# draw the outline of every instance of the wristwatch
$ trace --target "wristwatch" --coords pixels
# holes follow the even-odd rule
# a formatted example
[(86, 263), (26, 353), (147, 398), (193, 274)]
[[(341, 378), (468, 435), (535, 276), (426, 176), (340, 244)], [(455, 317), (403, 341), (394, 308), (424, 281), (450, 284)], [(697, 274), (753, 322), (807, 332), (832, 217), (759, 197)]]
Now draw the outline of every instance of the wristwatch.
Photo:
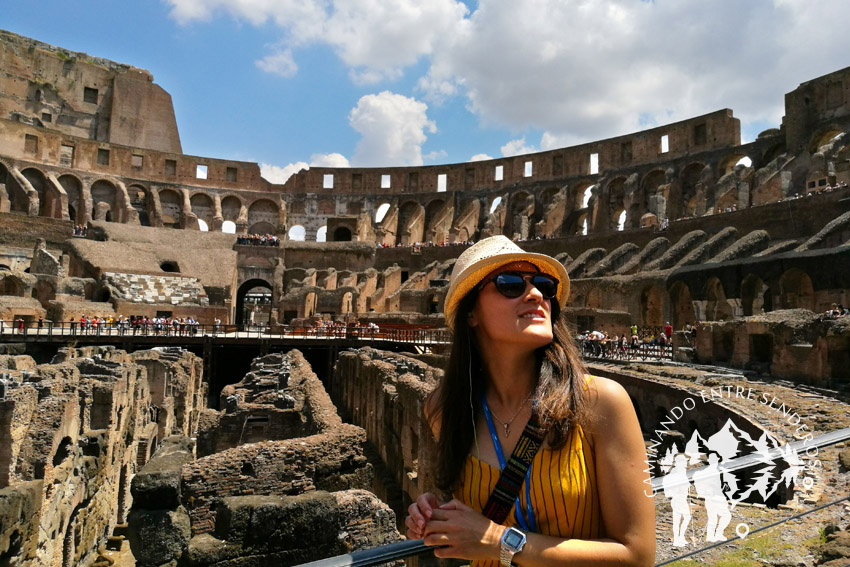
[(509, 527), (504, 532), (500, 542), (500, 563), (501, 567), (511, 567), (513, 556), (521, 551), (526, 543), (526, 534), (517, 528)]

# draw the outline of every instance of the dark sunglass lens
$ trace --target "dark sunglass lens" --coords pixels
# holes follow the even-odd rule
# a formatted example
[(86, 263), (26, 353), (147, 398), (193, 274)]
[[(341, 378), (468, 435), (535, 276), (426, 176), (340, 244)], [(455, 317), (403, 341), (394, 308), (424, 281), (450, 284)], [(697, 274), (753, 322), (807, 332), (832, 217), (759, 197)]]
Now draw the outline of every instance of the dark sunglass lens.
[(524, 279), (520, 276), (514, 274), (502, 273), (495, 278), (494, 282), (499, 292), (503, 295), (509, 298), (515, 298), (520, 296), (525, 290), (526, 284)]
[(549, 276), (541, 275), (537, 275), (532, 278), (532, 283), (541, 293), (545, 299), (554, 299), (557, 293), (558, 282)]

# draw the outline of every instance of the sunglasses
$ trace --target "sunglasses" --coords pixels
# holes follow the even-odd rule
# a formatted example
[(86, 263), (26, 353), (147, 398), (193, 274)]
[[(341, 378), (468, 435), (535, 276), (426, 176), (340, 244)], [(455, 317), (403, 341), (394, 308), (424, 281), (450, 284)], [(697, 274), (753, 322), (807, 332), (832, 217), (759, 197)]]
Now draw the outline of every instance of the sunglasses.
[(504, 296), (508, 298), (517, 298), (524, 294), (529, 282), (540, 292), (544, 299), (552, 300), (556, 298), (559, 284), (559, 280), (545, 273), (531, 273), (506, 271), (485, 278), (479, 285), (482, 288), (492, 281), (499, 292)]

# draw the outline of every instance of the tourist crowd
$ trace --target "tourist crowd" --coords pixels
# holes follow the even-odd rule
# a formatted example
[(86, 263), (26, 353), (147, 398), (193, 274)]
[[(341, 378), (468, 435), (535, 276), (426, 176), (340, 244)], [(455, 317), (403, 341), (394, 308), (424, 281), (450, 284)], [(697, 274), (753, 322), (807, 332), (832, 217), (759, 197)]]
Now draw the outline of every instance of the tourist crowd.
[(237, 244), (242, 245), (265, 246), (272, 246), (276, 247), (280, 246), (280, 240), (277, 236), (269, 234), (262, 235), (256, 234), (244, 235), (237, 236)]
[(827, 318), (837, 318), (846, 316), (850, 316), (850, 309), (844, 307), (843, 304), (837, 303), (833, 303), (830, 308), (823, 314)]
[(629, 328), (629, 333), (613, 334), (598, 330), (579, 332), (575, 338), (583, 355), (591, 357), (618, 358), (631, 358), (639, 353), (648, 353), (658, 357), (670, 357), (672, 353), (672, 339), (673, 329), (669, 322), (663, 327), (652, 327), (640, 328), (634, 324)]
[(87, 225), (74, 225), (73, 230), (73, 236), (78, 237), (85, 237), (87, 234)]

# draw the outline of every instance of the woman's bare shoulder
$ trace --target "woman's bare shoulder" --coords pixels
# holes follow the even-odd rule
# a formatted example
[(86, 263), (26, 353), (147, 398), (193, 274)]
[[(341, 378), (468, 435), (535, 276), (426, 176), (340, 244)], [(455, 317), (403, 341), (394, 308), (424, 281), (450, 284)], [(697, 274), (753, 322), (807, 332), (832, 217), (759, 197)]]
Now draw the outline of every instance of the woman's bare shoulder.
[(587, 384), (587, 388), (589, 396), (589, 410), (596, 416), (602, 418), (616, 418), (620, 413), (626, 409), (632, 409), (632, 404), (631, 399), (623, 386), (617, 382), (611, 379), (597, 376), (588, 376)]

